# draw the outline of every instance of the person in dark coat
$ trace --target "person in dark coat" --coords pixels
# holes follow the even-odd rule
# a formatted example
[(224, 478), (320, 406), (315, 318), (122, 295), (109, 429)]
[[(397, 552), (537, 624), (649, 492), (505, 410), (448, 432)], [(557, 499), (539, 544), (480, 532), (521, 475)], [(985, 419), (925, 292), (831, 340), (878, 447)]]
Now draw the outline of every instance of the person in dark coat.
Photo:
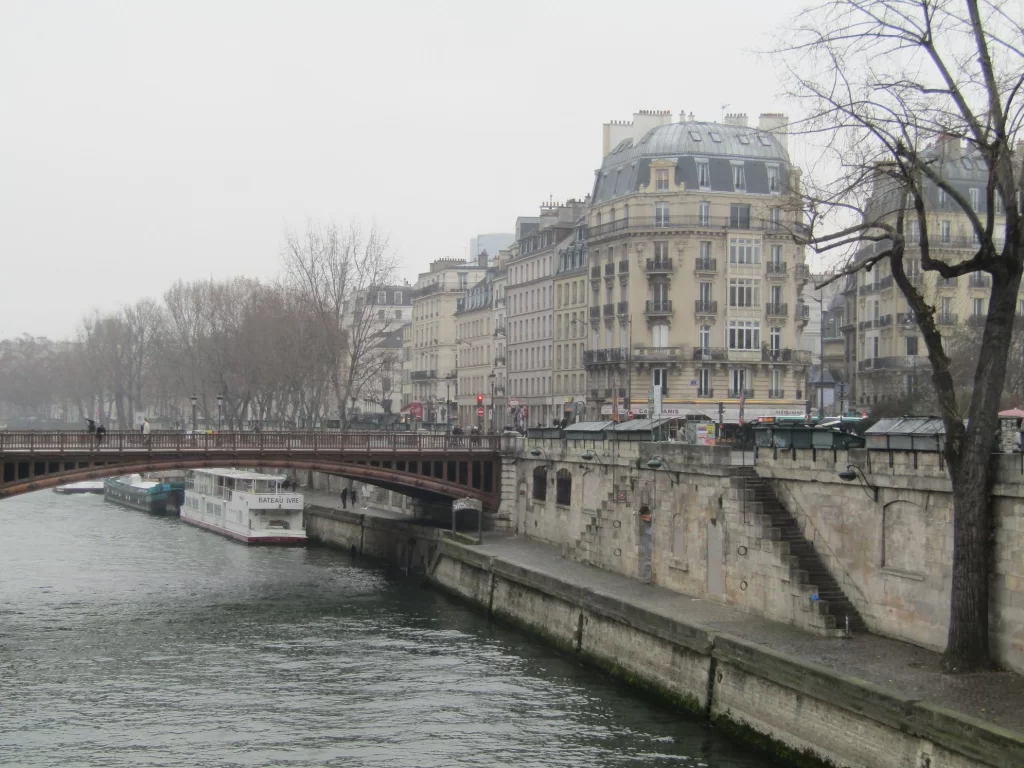
[(349, 491), (347, 487), (344, 487), (341, 492), (340, 497), (341, 495), (341, 500), (343, 507), (343, 509), (347, 509), (347, 504), (349, 495)]
[(97, 444), (101, 444), (107, 430), (102, 424), (96, 427), (96, 438)]
[(87, 433), (91, 434), (95, 434), (96, 430), (96, 424), (95, 420), (88, 418), (85, 419), (87, 426)]

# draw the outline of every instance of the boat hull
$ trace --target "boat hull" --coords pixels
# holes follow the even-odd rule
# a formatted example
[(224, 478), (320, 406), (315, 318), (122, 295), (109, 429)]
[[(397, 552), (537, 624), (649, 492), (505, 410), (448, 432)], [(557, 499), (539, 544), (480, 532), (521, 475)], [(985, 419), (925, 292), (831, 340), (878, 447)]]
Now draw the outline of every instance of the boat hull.
[(104, 482), (103, 494), (105, 500), (129, 508), (153, 514), (177, 514), (184, 493), (183, 488), (167, 487), (160, 490), (137, 488), (116, 478), (110, 478)]
[(307, 539), (305, 535), (278, 535), (274, 534), (260, 535), (249, 535), (231, 530), (187, 516), (183, 513), (180, 519), (185, 523), (249, 545), (300, 546), (307, 544)]

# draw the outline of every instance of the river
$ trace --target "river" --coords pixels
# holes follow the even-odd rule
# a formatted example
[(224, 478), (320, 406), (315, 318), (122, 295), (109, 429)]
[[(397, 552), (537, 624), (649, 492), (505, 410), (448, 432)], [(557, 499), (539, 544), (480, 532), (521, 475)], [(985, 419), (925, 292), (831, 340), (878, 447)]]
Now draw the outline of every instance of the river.
[(732, 745), (706, 726), (683, 718), (516, 631), (504, 628), (401, 575), (326, 549), (254, 549), (167, 519), (115, 506), (95, 496), (60, 496), (47, 491), (0, 502), (0, 766), (389, 766), (708, 766), (714, 768), (766, 768), (768, 762)]

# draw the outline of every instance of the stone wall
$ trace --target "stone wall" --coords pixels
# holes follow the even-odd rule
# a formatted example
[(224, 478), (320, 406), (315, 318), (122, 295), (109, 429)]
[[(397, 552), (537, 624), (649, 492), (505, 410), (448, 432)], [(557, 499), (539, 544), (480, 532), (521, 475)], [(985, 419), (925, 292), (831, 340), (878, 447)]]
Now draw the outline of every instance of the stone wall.
[(793, 765), (840, 765), (861, 768), (998, 768), (1024, 764), (1024, 743), (1015, 735), (918, 701), (722, 634), (714, 635), (707, 630), (485, 555), (473, 548), (442, 541), (428, 577), (435, 585), (475, 605), (496, 618), (534, 631), (559, 647), (640, 687), (652, 690), (694, 714), (709, 715), (716, 725)]
[[(939, 651), (945, 647), (948, 624), (953, 534), (951, 485), (940, 454), (857, 450), (843, 451), (809, 450), (760, 451), (757, 461), (757, 473), (772, 480), (779, 497), (797, 520), (872, 631)], [(994, 454), (995, 485), (993, 489), (994, 543), (990, 597), (992, 652), (1003, 666), (1024, 672), (1024, 454)], [(862, 467), (869, 483), (878, 488), (878, 500), (858, 482), (844, 482), (837, 475), (849, 465)]]
[[(560, 547), (564, 557), (635, 578), (650, 581), (691, 596), (713, 599), (819, 633), (834, 633), (814, 596), (814, 587), (801, 581), (801, 575), (789, 558), (786, 545), (770, 538), (767, 521), (734, 478), (730, 449), (667, 443), (578, 443), (549, 440), (528, 440), (517, 455), (515, 530)], [(535, 498), (534, 472), (543, 472), (545, 500)], [(559, 475), (569, 479), (568, 503), (559, 503)], [(648, 466), (656, 456), (659, 467)]]

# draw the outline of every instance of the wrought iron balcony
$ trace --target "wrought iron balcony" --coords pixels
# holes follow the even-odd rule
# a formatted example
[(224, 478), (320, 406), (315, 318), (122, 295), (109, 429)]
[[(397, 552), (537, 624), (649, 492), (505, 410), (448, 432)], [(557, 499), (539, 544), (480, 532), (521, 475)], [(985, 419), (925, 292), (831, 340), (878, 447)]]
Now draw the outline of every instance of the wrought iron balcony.
[(698, 300), (695, 301), (695, 314), (702, 315), (717, 315), (718, 307), (718, 302), (713, 300)]
[(437, 378), (435, 369), (412, 371), (410, 374), (410, 381), (417, 381), (428, 380)]
[(766, 306), (766, 315), (772, 317), (784, 317), (788, 316), (788, 303), (768, 303)]
[(726, 361), (728, 358), (727, 350), (724, 348), (706, 347), (694, 347), (693, 352), (693, 360), (700, 361)]
[(662, 362), (679, 361), (683, 359), (684, 353), (682, 347), (657, 347), (635, 346), (632, 351), (632, 357), (633, 361), (652, 362)]
[(806, 350), (801, 350), (789, 348), (772, 349), (766, 344), (762, 346), (762, 353), (761, 358), (763, 362), (773, 362), (792, 363), (809, 364), (811, 361), (811, 352)]
[(810, 310), (809, 306), (805, 304), (798, 304), (796, 308), (796, 319), (799, 321), (803, 321), (805, 322), (809, 320)]
[(603, 305), (603, 309), (602, 314), (604, 318), (609, 318), (614, 316), (615, 312), (615, 305), (612, 303), (607, 303)]
[(623, 275), (628, 274), (629, 270), (629, 259), (621, 259), (618, 264), (618, 274)]
[(701, 389), (703, 388), (698, 388), (697, 393), (697, 397), (703, 399), (714, 398), (714, 392), (713, 388)]
[(628, 357), (628, 350), (624, 348), (609, 348), (607, 349), (585, 350), (583, 354), (583, 361), (584, 365), (625, 362)]
[(984, 326), (988, 316), (984, 314), (972, 314), (967, 316), (966, 320), (968, 327), (979, 328)]
[(804, 264), (797, 264), (794, 269), (795, 276), (798, 281), (807, 282), (810, 278), (810, 269), (808, 265)]
[(591, 239), (625, 231), (665, 231), (691, 229), (706, 229), (721, 230), (732, 229), (786, 232), (785, 224), (747, 216), (733, 216), (717, 217), (698, 215), (677, 215), (648, 217), (631, 216), (587, 227), (586, 238)]
[(956, 325), (958, 321), (958, 315), (955, 313), (940, 313), (935, 315), (935, 321), (937, 325)]
[(695, 265), (695, 272), (702, 273), (717, 273), (717, 260), (713, 258), (697, 258)]
[(787, 266), (786, 262), (776, 262), (770, 261), (766, 263), (766, 275), (770, 278), (784, 278), (787, 273)]
[(604, 277), (611, 277), (615, 275), (616, 265), (610, 262), (604, 265)]
[(596, 320), (600, 318), (601, 308), (596, 306), (592, 306), (588, 308), (589, 316), (589, 320)]
[(592, 279), (600, 279), (601, 275), (601, 267), (602, 266), (598, 265), (591, 266), (590, 275)]
[(620, 317), (622, 316), (626, 316), (629, 314), (628, 301), (620, 301), (617, 305), (617, 313)]
[(768, 389), (768, 399), (784, 399), (785, 395), (785, 391), (782, 389)]
[(936, 285), (938, 289), (956, 289), (958, 286), (958, 277), (944, 278), (940, 276), (937, 278)]
[(646, 270), (647, 274), (670, 274), (673, 270), (673, 262), (671, 258), (663, 258), (661, 259), (648, 259), (646, 263)]
[[(885, 357), (869, 358), (858, 361), (858, 371), (864, 371), (913, 369), (917, 365), (915, 356), (893, 356), (891, 357)], [(922, 364), (927, 366), (927, 360), (925, 359)]]
[(888, 275), (878, 279), (877, 284), (878, 290), (884, 290), (893, 286), (894, 281), (892, 275)]
[(989, 288), (991, 285), (991, 277), (987, 274), (980, 274), (972, 273), (969, 278), (969, 286), (973, 288)]
[(891, 325), (893, 320), (892, 314), (887, 314), (879, 317), (875, 323), (876, 327), (886, 327)]
[(896, 321), (898, 325), (908, 326), (917, 324), (916, 315), (912, 312), (907, 312), (905, 313), (897, 313)]
[(754, 398), (754, 391), (751, 389), (740, 389), (736, 390), (730, 389), (727, 397), (734, 399), (738, 399), (741, 397), (750, 398)]
[(645, 305), (645, 314), (653, 316), (658, 315), (669, 315), (673, 313), (672, 303), (669, 299), (664, 301), (647, 301)]

